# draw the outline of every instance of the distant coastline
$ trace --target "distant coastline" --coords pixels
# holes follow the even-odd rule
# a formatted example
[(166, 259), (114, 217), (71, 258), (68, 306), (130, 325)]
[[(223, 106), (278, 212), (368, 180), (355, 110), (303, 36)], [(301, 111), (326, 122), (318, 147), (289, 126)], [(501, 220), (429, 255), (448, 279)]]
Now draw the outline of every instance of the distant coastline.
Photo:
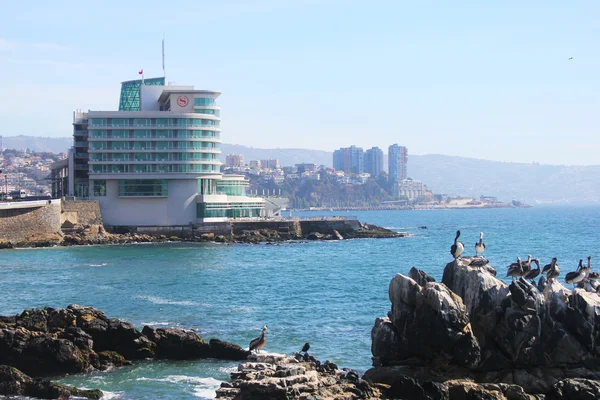
[(301, 211), (374, 211), (397, 210), (416, 210), (461, 209), (479, 209), (502, 208), (532, 208), (533, 206), (528, 204), (520, 203), (517, 205), (509, 203), (497, 203), (493, 204), (481, 204), (477, 205), (473, 204), (452, 204), (446, 205), (442, 204), (426, 205), (415, 205), (393, 206), (359, 206), (337, 207), (313, 207), (301, 209), (288, 209), (288, 211), (296, 212)]

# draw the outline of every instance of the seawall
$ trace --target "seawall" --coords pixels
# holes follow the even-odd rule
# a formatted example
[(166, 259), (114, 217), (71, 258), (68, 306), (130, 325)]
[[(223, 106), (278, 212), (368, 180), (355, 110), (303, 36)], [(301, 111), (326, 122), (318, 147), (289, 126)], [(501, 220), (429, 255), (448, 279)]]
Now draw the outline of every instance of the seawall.
[(43, 241), (60, 241), (61, 235), (61, 200), (40, 200), (40, 201), (0, 203), (0, 242), (9, 242), (13, 243)]

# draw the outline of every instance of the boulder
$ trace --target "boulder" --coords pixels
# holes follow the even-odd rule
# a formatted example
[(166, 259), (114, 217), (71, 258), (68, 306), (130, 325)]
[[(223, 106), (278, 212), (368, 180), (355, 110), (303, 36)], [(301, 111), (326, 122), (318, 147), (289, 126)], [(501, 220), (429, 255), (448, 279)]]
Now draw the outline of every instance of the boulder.
[(421, 270), (419, 270), (414, 267), (412, 267), (409, 272), (408, 276), (421, 286), (423, 286), (430, 282), (436, 282), (434, 278), (429, 275), (425, 272)]
[(161, 328), (155, 329), (145, 325), (142, 332), (148, 339), (156, 344), (156, 357), (161, 358), (183, 360), (206, 358), (211, 357), (211, 347), (205, 341), (194, 332), (181, 329), (167, 328)]
[[(398, 349), (397, 359), (416, 357), (426, 363), (431, 363), (435, 360), (448, 360), (462, 366), (475, 366), (480, 360), (480, 347), (471, 329), (467, 312), (461, 298), (448, 289), (445, 285), (431, 282), (422, 287), (411, 278), (398, 274), (391, 281), (389, 291), (392, 307), (390, 320), (397, 333), (395, 337), (399, 339), (398, 345), (391, 348)], [(383, 334), (382, 338), (391, 338), (391, 335)]]
[(33, 379), (13, 367), (5, 365), (0, 365), (0, 395), (5, 396), (23, 396), (50, 399), (68, 399), (72, 396), (79, 398), (85, 398), (98, 400), (102, 398), (102, 393), (99, 389), (88, 390), (84, 390), (69, 386), (54, 383), (47, 380)]
[(319, 240), (323, 239), (325, 235), (321, 233), (317, 232), (310, 232), (306, 237), (306, 239), (311, 240)]
[(371, 333), (372, 341), (371, 349), (373, 357), (373, 362), (375, 366), (380, 366), (389, 365), (401, 357), (401, 351), (400, 338), (398, 337), (398, 333), (389, 318), (377, 318)]
[(596, 400), (600, 399), (600, 382), (594, 380), (584, 379), (567, 379), (558, 382), (552, 386), (546, 397), (547, 400)]
[(250, 354), (250, 351), (245, 350), (238, 345), (212, 338), (209, 342), (210, 350), (210, 354), (211, 358), (230, 360), (246, 360)]

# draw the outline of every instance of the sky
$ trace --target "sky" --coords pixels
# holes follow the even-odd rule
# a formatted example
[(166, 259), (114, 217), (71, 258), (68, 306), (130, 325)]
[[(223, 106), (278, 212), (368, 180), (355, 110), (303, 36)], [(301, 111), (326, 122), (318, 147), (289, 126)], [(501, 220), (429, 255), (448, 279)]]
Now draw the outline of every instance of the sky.
[(140, 68), (146, 77), (162, 76), (161, 41), (165, 34), (167, 82), (221, 91), (222, 141), (262, 148), (302, 148), (328, 150), (351, 146), (387, 148), (395, 143), (408, 147), (409, 154), (442, 154), (502, 161), (566, 165), (600, 165), (600, 55), (598, 51), (600, 3), (596, 0), (584, 1), (401, 1), (304, 0), (136, 1), (0, 1), (0, 135), (71, 136), (73, 110), (117, 110), (120, 82), (137, 78)]

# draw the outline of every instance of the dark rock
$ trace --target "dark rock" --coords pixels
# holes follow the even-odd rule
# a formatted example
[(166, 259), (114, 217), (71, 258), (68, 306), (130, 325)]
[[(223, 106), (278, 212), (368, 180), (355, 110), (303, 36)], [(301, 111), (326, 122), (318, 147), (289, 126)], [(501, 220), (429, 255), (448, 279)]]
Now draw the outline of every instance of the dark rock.
[(584, 379), (567, 379), (558, 382), (552, 386), (546, 397), (547, 400), (596, 400), (600, 399), (600, 382), (594, 380)]
[(425, 286), (427, 283), (432, 282), (436, 282), (434, 278), (429, 275), (425, 272), (421, 270), (416, 269), (415, 267), (412, 267), (409, 272), (408, 276), (421, 286)]
[(156, 356), (162, 358), (184, 360), (192, 359), (207, 358), (211, 357), (211, 350), (210, 345), (205, 342), (195, 332), (172, 328), (166, 329), (161, 328), (155, 329), (145, 325), (142, 332), (148, 339), (156, 344)]
[(68, 399), (72, 396), (97, 400), (101, 399), (102, 395), (101, 391), (97, 389), (89, 390), (84, 390), (69, 386), (57, 384), (46, 380), (37, 379), (33, 379), (23, 373), (16, 368), (4, 365), (0, 365), (0, 395), (9, 396), (24, 396), (48, 399)]
[(212, 338), (209, 342), (211, 358), (230, 360), (245, 360), (250, 355), (250, 351), (245, 350), (238, 345)]
[(16, 317), (16, 325), (24, 328), (31, 331), (46, 332), (48, 331), (47, 322), (47, 314), (46, 310), (42, 309), (33, 309), (29, 310), (26, 310)]
[(425, 391), (421, 385), (414, 379), (406, 376), (399, 376), (391, 385), (389, 390), (387, 394), (392, 398), (403, 399), (425, 400), (429, 400), (429, 396), (426, 396)]
[(98, 350), (113, 350), (121, 354), (128, 359), (141, 359), (154, 357), (155, 344), (146, 337), (129, 323), (116, 319), (110, 319), (108, 328), (106, 332), (108, 346), (102, 349), (98, 348)]
[(319, 240), (323, 239), (325, 235), (321, 233), (317, 232), (310, 232), (306, 237), (306, 239), (311, 240)]

